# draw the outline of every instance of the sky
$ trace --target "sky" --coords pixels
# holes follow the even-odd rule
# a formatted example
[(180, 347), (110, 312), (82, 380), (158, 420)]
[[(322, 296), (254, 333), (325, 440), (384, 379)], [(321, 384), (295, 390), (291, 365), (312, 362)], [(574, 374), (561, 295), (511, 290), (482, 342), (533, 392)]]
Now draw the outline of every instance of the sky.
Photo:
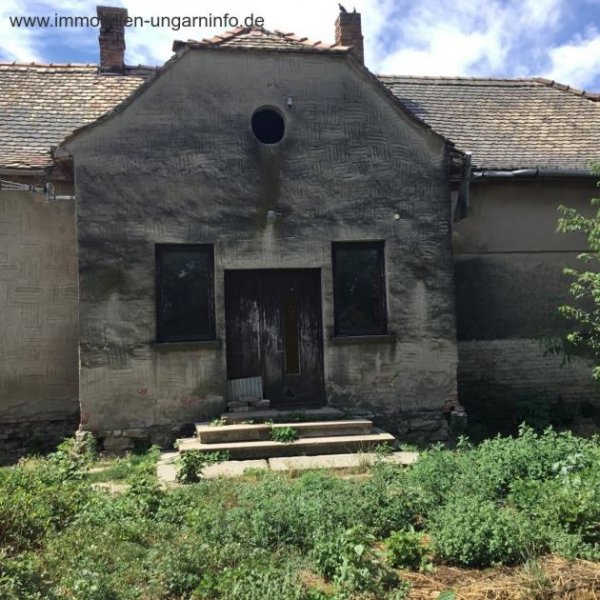
[[(543, 76), (577, 88), (600, 92), (600, 0), (366, 0), (341, 0), (348, 10), (356, 9), (362, 16), (366, 65), (376, 74), (492, 77), (522, 77)], [(38, 0), (3, 0), (0, 4), (0, 61), (98, 63), (98, 30), (93, 28), (17, 27), (11, 25), (11, 17), (47, 17), (64, 16), (95, 17), (97, 2), (82, 0), (64, 0), (57, 2)], [(197, 0), (193, 2), (181, 0), (101, 0), (101, 4), (128, 7), (129, 17), (222, 17), (225, 13), (242, 21), (250, 17), (263, 17), (265, 28), (297, 33), (316, 40), (334, 43), (334, 23), (339, 10), (337, 0), (254, 0), (250, 2), (235, 0)], [(142, 26), (126, 28), (126, 64), (160, 65), (170, 57), (172, 41), (176, 39), (201, 39), (223, 31), (222, 27), (201, 29)]]

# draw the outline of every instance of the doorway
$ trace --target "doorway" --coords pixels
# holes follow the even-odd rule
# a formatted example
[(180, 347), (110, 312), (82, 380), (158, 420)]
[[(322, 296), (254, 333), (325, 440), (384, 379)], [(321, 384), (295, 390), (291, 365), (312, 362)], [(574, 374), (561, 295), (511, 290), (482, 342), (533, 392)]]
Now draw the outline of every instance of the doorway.
[(228, 380), (262, 376), (264, 397), (270, 400), (273, 407), (288, 409), (323, 405), (324, 401), (322, 323), (320, 269), (270, 269), (266, 270), (230, 270), (225, 272), (225, 303)]

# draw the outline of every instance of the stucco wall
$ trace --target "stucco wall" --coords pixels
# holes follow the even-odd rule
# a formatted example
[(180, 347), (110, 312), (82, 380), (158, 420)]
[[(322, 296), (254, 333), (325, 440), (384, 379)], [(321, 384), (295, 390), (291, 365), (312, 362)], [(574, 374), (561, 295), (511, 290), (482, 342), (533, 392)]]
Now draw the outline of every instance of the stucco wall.
[(558, 205), (562, 204), (586, 212), (590, 212), (590, 199), (598, 193), (594, 179), (539, 179), (531, 181), (498, 181), (472, 184), (471, 207), (468, 217), (455, 225), (454, 239), (457, 300), (457, 324), (459, 344), (459, 392), (461, 399), (471, 410), (495, 402), (511, 402), (527, 394), (538, 394), (568, 401), (580, 399), (600, 400), (600, 389), (591, 379), (591, 362), (575, 357), (570, 365), (560, 366), (561, 360), (551, 356), (544, 356), (545, 348), (537, 339), (568, 331), (572, 325), (557, 314), (557, 306), (570, 300), (568, 289), (570, 279), (562, 273), (564, 266), (577, 266), (576, 255), (586, 249), (585, 237), (578, 235), (557, 233)]
[(79, 421), (77, 339), (77, 272), (74, 201), (60, 201), (50, 204), (40, 193), (1, 191), (0, 196), (0, 330), (2, 334), (0, 345), (0, 462), (12, 460), (27, 449), (41, 449), (74, 432)]
[[(225, 382), (224, 269), (243, 268), (321, 268), (326, 393), (329, 404), (365, 407), (387, 417), (387, 425), (408, 434), (445, 437), (441, 406), (456, 393), (456, 349), (449, 225), (449, 199), (446, 150), (442, 140), (398, 111), (381, 91), (340, 57), (316, 55), (197, 50), (186, 54), (125, 110), (69, 143), (75, 157), (80, 261), (81, 399), (84, 426), (107, 437), (122, 433), (127, 437), (154, 430), (156, 439), (171, 435), (181, 426), (222, 411)], [(215, 253), (217, 347), (155, 345), (154, 243), (214, 243)], [(389, 326), (395, 340), (368, 344), (335, 345), (331, 340), (333, 323), (331, 257), (331, 241), (385, 239)], [(254, 110), (265, 105), (277, 106), (286, 116), (286, 138), (276, 147), (261, 147), (253, 136), (249, 121)], [(266, 222), (266, 211), (272, 209), (281, 214), (273, 225)], [(293, 98), (293, 108), (286, 108), (288, 96)]]

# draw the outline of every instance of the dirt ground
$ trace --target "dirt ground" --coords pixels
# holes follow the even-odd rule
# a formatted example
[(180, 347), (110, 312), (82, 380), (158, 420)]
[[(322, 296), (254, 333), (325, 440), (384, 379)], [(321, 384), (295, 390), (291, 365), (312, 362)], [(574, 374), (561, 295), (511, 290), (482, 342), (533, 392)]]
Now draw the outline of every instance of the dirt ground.
[(556, 557), (547, 557), (520, 567), (509, 568), (505, 567), (485, 570), (471, 570), (448, 567), (437, 567), (433, 573), (420, 573), (408, 572), (402, 573), (402, 578), (413, 585), (409, 596), (410, 600), (435, 600), (443, 590), (452, 590), (456, 591), (456, 600), (600, 600), (600, 564), (584, 561), (569, 561)]

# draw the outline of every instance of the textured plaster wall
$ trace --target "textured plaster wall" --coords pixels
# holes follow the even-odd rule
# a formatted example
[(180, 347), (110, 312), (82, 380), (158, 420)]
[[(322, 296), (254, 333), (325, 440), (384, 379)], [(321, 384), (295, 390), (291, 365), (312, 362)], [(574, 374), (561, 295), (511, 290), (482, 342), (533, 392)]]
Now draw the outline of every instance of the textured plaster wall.
[(41, 193), (1, 191), (0, 196), (0, 377), (0, 461), (4, 462), (23, 453), (26, 448), (51, 443), (74, 431), (79, 421), (77, 342), (77, 271), (74, 202), (64, 201), (49, 204)]
[(471, 208), (468, 218), (456, 225), (454, 233), (455, 264), (457, 299), (457, 324), (459, 344), (459, 395), (470, 406), (490, 400), (507, 401), (528, 394), (546, 393), (556, 398), (600, 400), (600, 390), (590, 377), (591, 362), (577, 357), (571, 364), (562, 367), (556, 357), (544, 356), (544, 347), (537, 342), (536, 338), (555, 335), (569, 330), (570, 323), (557, 315), (557, 306), (570, 300), (568, 292), (569, 278), (562, 274), (564, 266), (577, 266), (576, 255), (586, 249), (585, 237), (578, 235), (557, 233), (558, 205), (562, 204), (586, 212), (590, 211), (590, 199), (598, 193), (594, 179), (548, 180), (539, 179), (534, 181), (481, 183), (472, 185)]
[[(364, 407), (385, 415), (405, 432), (443, 438), (442, 404), (456, 394), (456, 351), (446, 150), (442, 140), (396, 110), (387, 97), (342, 58), (333, 56), (225, 51), (193, 51), (186, 54), (121, 113), (69, 143), (75, 157), (79, 239), (82, 419), (88, 429), (126, 437), (151, 430), (160, 435), (223, 410), (225, 382), (224, 270), (246, 268), (321, 268), (326, 392), (329, 404)], [(155, 345), (154, 244), (174, 242), (215, 244), (216, 319), (218, 342), (214, 347)], [(336, 345), (331, 339), (333, 326), (331, 241), (385, 239), (389, 326), (395, 339), (369, 344)], [(286, 135), (277, 147), (260, 147), (249, 125), (254, 110), (267, 104), (285, 113)], [(274, 225), (266, 222), (268, 209), (281, 213)], [(294, 107), (285, 108), (290, 96)]]

